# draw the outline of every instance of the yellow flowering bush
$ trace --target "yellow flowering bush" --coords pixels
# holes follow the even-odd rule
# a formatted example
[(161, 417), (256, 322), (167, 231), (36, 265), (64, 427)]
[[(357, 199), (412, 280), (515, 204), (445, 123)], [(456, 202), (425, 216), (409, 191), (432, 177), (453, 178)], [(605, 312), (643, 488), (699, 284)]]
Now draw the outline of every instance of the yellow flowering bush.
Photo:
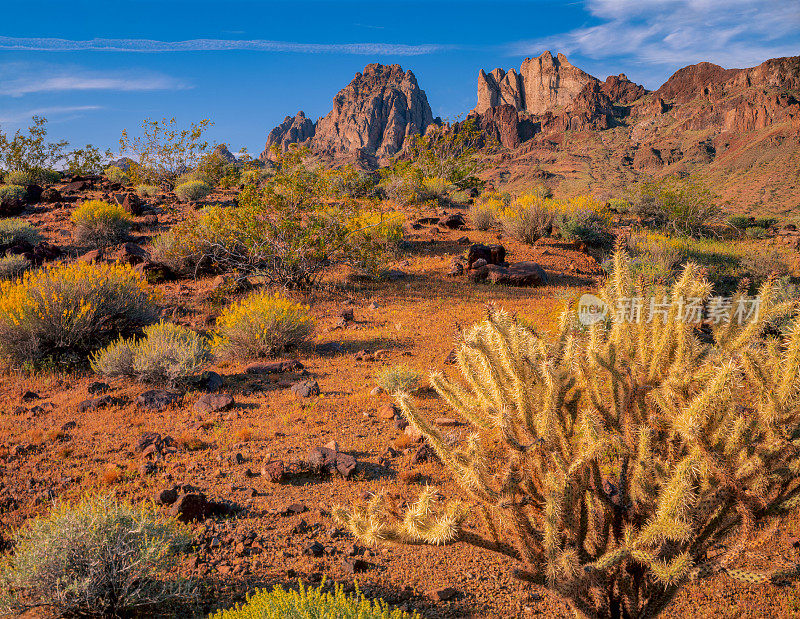
[(71, 219), (75, 226), (75, 238), (78, 243), (95, 247), (103, 247), (120, 242), (126, 238), (130, 230), (132, 221), (131, 215), (120, 206), (101, 200), (87, 200), (82, 203), (73, 211)]
[(301, 581), (298, 590), (286, 590), (277, 584), (272, 590), (260, 589), (248, 595), (246, 603), (227, 610), (221, 610), (210, 615), (208, 619), (297, 619), (311, 617), (325, 619), (421, 619), (417, 612), (411, 613), (398, 609), (391, 609), (386, 602), (380, 599), (370, 600), (357, 591), (347, 595), (340, 584), (330, 591), (324, 591), (325, 583), (317, 588), (306, 588)]
[(139, 331), (142, 326), (154, 322), (157, 317), (155, 291), (129, 265), (109, 264), (89, 264), (81, 262), (69, 265), (55, 265), (27, 272), (20, 279), (0, 282), (0, 357), (13, 364), (39, 361), (47, 357), (82, 357), (120, 336), (129, 336)]
[(314, 322), (309, 313), (309, 307), (293, 301), (279, 295), (266, 292), (256, 292), (227, 307), (217, 319), (216, 328), (212, 341), (212, 347), (217, 355), (232, 357), (260, 357), (271, 356), (300, 344), (310, 337), (314, 329)]

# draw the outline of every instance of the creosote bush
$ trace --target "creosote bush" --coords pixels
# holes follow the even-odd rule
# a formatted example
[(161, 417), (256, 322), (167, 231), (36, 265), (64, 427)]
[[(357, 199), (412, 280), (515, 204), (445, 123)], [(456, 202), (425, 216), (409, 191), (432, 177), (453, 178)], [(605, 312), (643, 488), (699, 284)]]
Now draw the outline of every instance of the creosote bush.
[(104, 173), (106, 177), (110, 182), (122, 185), (130, 185), (131, 180), (128, 174), (120, 168), (116, 166), (110, 166), (105, 169)]
[(186, 202), (190, 202), (200, 200), (209, 195), (214, 190), (211, 186), (205, 182), (198, 180), (190, 180), (175, 187), (175, 193), (179, 199)]
[(6, 173), (3, 178), (3, 182), (7, 185), (14, 185), (24, 187), (33, 183), (33, 175), (29, 172), (17, 170), (11, 170)]
[(476, 230), (486, 231), (490, 229), (497, 223), (498, 210), (497, 205), (489, 201), (477, 201), (471, 205), (469, 212), (471, 221)]
[(219, 611), (210, 615), (208, 619), (305, 619), (309, 618), (330, 619), (421, 619), (417, 613), (412, 614), (399, 610), (392, 610), (382, 599), (370, 600), (362, 595), (358, 590), (353, 594), (346, 594), (340, 584), (331, 591), (324, 591), (325, 583), (316, 588), (306, 588), (300, 581), (298, 590), (286, 590), (277, 585), (271, 590), (262, 589), (248, 595), (246, 602), (232, 609)]
[(421, 372), (406, 365), (397, 365), (383, 368), (379, 370), (376, 376), (377, 384), (386, 392), (392, 394), (399, 392), (410, 392), (417, 388), (422, 376)]
[(131, 267), (117, 264), (89, 264), (81, 262), (69, 265), (54, 265), (27, 272), (18, 281), (0, 282), (0, 357), (14, 365), (40, 361), (48, 357), (82, 357), (106, 344), (117, 337), (133, 335), (156, 318), (155, 293)]
[(298, 346), (312, 335), (314, 328), (314, 321), (309, 312), (309, 307), (292, 301), (279, 295), (266, 292), (256, 292), (225, 308), (217, 320), (212, 346), (216, 354), (233, 358), (249, 358), (268, 357)]
[(26, 188), (20, 185), (12, 184), (6, 184), (4, 185), (0, 185), (0, 202), (3, 202), (15, 200), (22, 200), (26, 198), (27, 192)]
[(163, 322), (144, 327), (144, 335), (140, 338), (120, 339), (94, 354), (90, 359), (91, 367), (95, 372), (109, 376), (124, 376), (135, 377), (142, 382), (174, 385), (191, 377), (203, 370), (212, 360), (210, 347), (206, 339), (198, 334), (182, 326)]
[(14, 553), (0, 564), (0, 606), (11, 613), (41, 605), (50, 605), (63, 616), (129, 616), (135, 611), (157, 610), (163, 604), (193, 597), (194, 589), (189, 582), (176, 579), (169, 573), (177, 567), (181, 551), (187, 549), (190, 538), (178, 523), (162, 518), (151, 508), (137, 507), (106, 496), (87, 497), (78, 503), (58, 505), (49, 515), (31, 520), (14, 535)]
[(132, 216), (121, 206), (101, 200), (87, 200), (80, 204), (72, 213), (71, 219), (75, 227), (75, 239), (80, 244), (95, 247), (106, 247), (121, 242), (128, 236), (132, 223)]
[[(672, 287), (646, 287), (632, 280), (627, 255), (616, 252), (613, 271), (599, 295), (606, 305), (608, 318), (587, 326), (565, 311), (557, 335), (551, 339), (523, 327), (507, 312), (489, 308), (485, 319), (465, 333), (456, 353), (464, 384), (433, 372), (430, 382), (440, 396), (474, 431), (464, 442), (450, 443), (404, 393), (395, 396), (405, 416), (424, 436), (461, 487), (464, 499), (439, 502), (435, 489), (428, 488), (399, 516), (381, 494), (356, 509), (335, 508), (334, 516), (362, 541), (416, 544), (465, 543), (503, 555), (515, 564), (513, 575), (535, 588), (562, 598), (579, 617), (631, 618), (656, 616), (667, 607), (684, 584), (719, 574), (748, 583), (770, 583), (797, 576), (800, 566), (774, 559), (766, 573), (739, 568), (740, 562), (756, 555), (777, 531), (775, 525), (800, 506), (800, 319), (795, 319), (783, 340), (762, 340), (764, 324), (792, 309), (792, 303), (775, 302), (775, 283), (770, 279), (760, 289), (758, 314), (740, 321), (734, 315), (742, 296), (735, 295), (729, 317), (712, 323), (713, 343), (699, 337), (696, 319), (686, 314), (686, 300), (714, 306), (711, 286), (694, 263), (687, 264)], [(624, 300), (658, 298), (660, 312), (650, 321), (645, 310), (638, 317)]]
[(42, 237), (37, 228), (24, 219), (18, 218), (5, 218), (0, 220), (0, 251), (18, 244), (26, 244), (32, 246), (38, 245), (41, 241)]

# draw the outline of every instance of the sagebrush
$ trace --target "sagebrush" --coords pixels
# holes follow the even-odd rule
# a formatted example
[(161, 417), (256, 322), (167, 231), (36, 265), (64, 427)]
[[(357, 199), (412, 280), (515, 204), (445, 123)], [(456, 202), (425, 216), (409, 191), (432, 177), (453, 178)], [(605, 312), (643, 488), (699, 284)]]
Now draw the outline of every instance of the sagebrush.
[(211, 350), (207, 339), (183, 326), (163, 322), (144, 327), (144, 335), (140, 338), (121, 338), (93, 355), (91, 359), (91, 366), (94, 371), (109, 376), (124, 376), (135, 377), (142, 382), (173, 385), (186, 380), (203, 370), (212, 360)]
[(79, 244), (100, 248), (119, 243), (128, 237), (132, 224), (132, 217), (122, 206), (102, 200), (86, 200), (73, 211), (71, 219), (75, 227), (74, 235), (76, 240)]
[(159, 609), (163, 604), (192, 598), (195, 590), (190, 582), (175, 578), (172, 574), (180, 559), (180, 553), (188, 547), (190, 538), (179, 524), (161, 517), (151, 508), (134, 506), (107, 496), (87, 497), (76, 504), (60, 504), (47, 516), (30, 519), (14, 536), (14, 553), (0, 562), (0, 604), (8, 613), (43, 605), (51, 606), (62, 616), (130, 616), (132, 612)]

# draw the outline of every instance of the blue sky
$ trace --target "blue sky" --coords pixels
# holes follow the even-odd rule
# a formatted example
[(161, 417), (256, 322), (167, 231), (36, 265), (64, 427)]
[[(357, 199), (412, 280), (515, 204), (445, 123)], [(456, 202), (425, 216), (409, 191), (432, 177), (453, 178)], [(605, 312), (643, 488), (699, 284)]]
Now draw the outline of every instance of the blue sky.
[(474, 107), (477, 70), (518, 67), (524, 58), (548, 50), (566, 53), (572, 62), (600, 78), (622, 72), (653, 90), (680, 67), (707, 59), (727, 67), (752, 66), (769, 57), (800, 54), (800, 0), (591, 0), (560, 2), (541, 0), (499, 0), (357, 1), (184, 0), (92, 2), (78, 0), (50, 2), (4, 0), (0, 44), (0, 127), (8, 132), (26, 124), (32, 113), (47, 116), (52, 138), (65, 138), (76, 146), (88, 143), (115, 148), (122, 128), (134, 131), (144, 117), (176, 116), (181, 123), (208, 117), (215, 122), (210, 139), (259, 153), (270, 128), (302, 108), (313, 120), (331, 110), (331, 98), (369, 62), (396, 63), (413, 70), (435, 114), (451, 120)]

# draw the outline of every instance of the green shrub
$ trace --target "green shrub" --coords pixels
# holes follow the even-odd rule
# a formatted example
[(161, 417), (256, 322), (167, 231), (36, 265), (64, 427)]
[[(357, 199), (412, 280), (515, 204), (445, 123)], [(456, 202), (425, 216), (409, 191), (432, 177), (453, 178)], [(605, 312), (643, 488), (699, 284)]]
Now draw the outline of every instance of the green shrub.
[(190, 583), (172, 578), (171, 573), (177, 566), (181, 551), (188, 547), (190, 538), (176, 522), (161, 517), (151, 508), (139, 507), (105, 496), (85, 498), (76, 504), (61, 504), (46, 516), (32, 519), (14, 535), (14, 554), (0, 564), (0, 588), (4, 593), (5, 610), (16, 611), (39, 605), (52, 606), (61, 616), (130, 616), (134, 611), (159, 610), (164, 603), (192, 597), (195, 591)]
[(132, 216), (120, 206), (101, 200), (87, 200), (75, 209), (70, 217), (75, 226), (75, 239), (80, 244), (95, 247), (104, 247), (121, 242), (128, 236), (132, 223)]
[(424, 176), (419, 170), (407, 162), (398, 162), (391, 166), (380, 170), (381, 180), (379, 186), (387, 198), (400, 205), (409, 205), (414, 204), (424, 199), (425, 193), (423, 182)]
[(310, 337), (314, 329), (314, 322), (309, 313), (309, 308), (278, 295), (265, 292), (256, 292), (225, 308), (217, 320), (215, 333), (211, 344), (216, 354), (236, 358), (247, 358), (271, 356), (299, 345)]
[(25, 171), (13, 170), (8, 172), (4, 175), (3, 182), (8, 185), (14, 185), (24, 187), (33, 183), (34, 181), (31, 172)]
[(127, 185), (131, 183), (131, 180), (128, 174), (120, 168), (116, 166), (110, 166), (105, 169), (105, 175), (108, 180), (112, 183), (116, 183), (122, 185)]
[(149, 198), (155, 197), (160, 192), (160, 188), (155, 185), (141, 184), (136, 186), (136, 191), (139, 196)]
[(145, 327), (143, 338), (120, 339), (94, 354), (91, 359), (91, 367), (95, 372), (109, 376), (126, 376), (135, 377), (142, 382), (175, 384), (183, 381), (203, 370), (212, 360), (209, 344), (205, 338), (184, 327), (169, 323), (161, 322)]
[(740, 265), (744, 272), (743, 275), (749, 277), (755, 283), (759, 285), (772, 275), (779, 277), (787, 277), (791, 271), (786, 253), (774, 248), (768, 246), (764, 247), (759, 246), (758, 248), (749, 248), (740, 258)]
[(757, 226), (750, 226), (745, 229), (745, 233), (748, 237), (756, 239), (764, 239), (767, 233), (767, 229), (763, 227)]
[(32, 246), (38, 245), (41, 241), (42, 237), (37, 228), (24, 219), (18, 218), (6, 218), (0, 220), (0, 250), (7, 248), (19, 243), (26, 243)]
[(550, 201), (541, 199), (531, 195), (520, 196), (511, 206), (503, 210), (501, 219), (504, 232), (509, 236), (527, 244), (534, 244), (539, 238), (551, 235), (556, 213)]
[(47, 133), (47, 119), (39, 116), (33, 116), (32, 123), (25, 132), (18, 129), (12, 137), (0, 130), (0, 169), (26, 172), (29, 183), (56, 182), (52, 178), (59, 179), (61, 175), (53, 170), (64, 156), (63, 150), (67, 144), (66, 140), (53, 143), (45, 141)]
[(728, 218), (728, 224), (737, 229), (744, 230), (754, 224), (754, 220), (752, 217), (745, 215), (734, 215)]
[(155, 292), (131, 267), (117, 264), (90, 264), (78, 262), (70, 265), (55, 265), (28, 272), (17, 282), (0, 282), (0, 357), (13, 364), (39, 361), (48, 357), (65, 357), (69, 359), (86, 355), (120, 336), (131, 336), (156, 319)]
[(647, 225), (668, 229), (673, 233), (699, 236), (708, 225), (717, 222), (720, 212), (715, 196), (700, 182), (689, 179), (668, 178), (657, 181), (645, 181), (640, 184), (637, 197), (633, 204), (632, 213), (638, 217)]
[(348, 199), (365, 198), (373, 195), (376, 185), (376, 181), (374, 175), (362, 171), (349, 164), (335, 169), (326, 169), (322, 171), (322, 179), (321, 190), (326, 197), (337, 199)]
[(208, 619), (397, 619), (421, 619), (417, 613), (410, 614), (400, 610), (391, 610), (383, 600), (369, 600), (357, 591), (350, 595), (346, 594), (341, 585), (335, 587), (333, 591), (324, 592), (325, 583), (316, 588), (307, 588), (299, 581), (299, 590), (285, 590), (280, 586), (276, 586), (271, 590), (260, 589), (248, 595), (247, 602), (232, 609), (219, 611), (210, 615)]
[(15, 200), (24, 200), (27, 195), (27, 191), (25, 187), (19, 185), (9, 184), (4, 185), (0, 185), (0, 202)]
[[(174, 228), (177, 255), (191, 256), (192, 269), (211, 269), (241, 277), (259, 277), (266, 283), (291, 288), (314, 286), (333, 265), (346, 263), (360, 269), (363, 265), (377, 264), (386, 249), (391, 249), (384, 236), (374, 243), (352, 224), (361, 217), (371, 215), (355, 201), (347, 200), (331, 205), (321, 201), (319, 195), (320, 179), (319, 171), (305, 165), (306, 150), (293, 149), (276, 158), (274, 173), (268, 182), (259, 185), (249, 184), (240, 192), (238, 208), (210, 206), (192, 214)], [(371, 251), (378, 252), (378, 256), (369, 256)]]
[(454, 188), (447, 180), (440, 177), (424, 177), (421, 184), (423, 192), (424, 199), (428, 200), (432, 199), (439, 200), (443, 200), (447, 198), (449, 194)]
[(635, 274), (641, 274), (652, 280), (665, 280), (670, 278), (675, 270), (689, 256), (689, 246), (687, 240), (672, 238), (665, 235), (653, 232), (644, 232), (630, 235), (627, 244), (632, 257), (631, 265)]
[(175, 193), (180, 200), (187, 202), (193, 202), (204, 198), (210, 194), (214, 189), (208, 184), (199, 180), (191, 180), (175, 187)]
[(406, 365), (398, 365), (386, 367), (378, 371), (376, 378), (377, 384), (386, 392), (392, 394), (399, 392), (409, 392), (416, 389), (422, 376), (421, 372)]
[(11, 254), (6, 256), (0, 257), (0, 279), (12, 279), (17, 277), (27, 270), (31, 265), (30, 261), (23, 255), (19, 254)]

